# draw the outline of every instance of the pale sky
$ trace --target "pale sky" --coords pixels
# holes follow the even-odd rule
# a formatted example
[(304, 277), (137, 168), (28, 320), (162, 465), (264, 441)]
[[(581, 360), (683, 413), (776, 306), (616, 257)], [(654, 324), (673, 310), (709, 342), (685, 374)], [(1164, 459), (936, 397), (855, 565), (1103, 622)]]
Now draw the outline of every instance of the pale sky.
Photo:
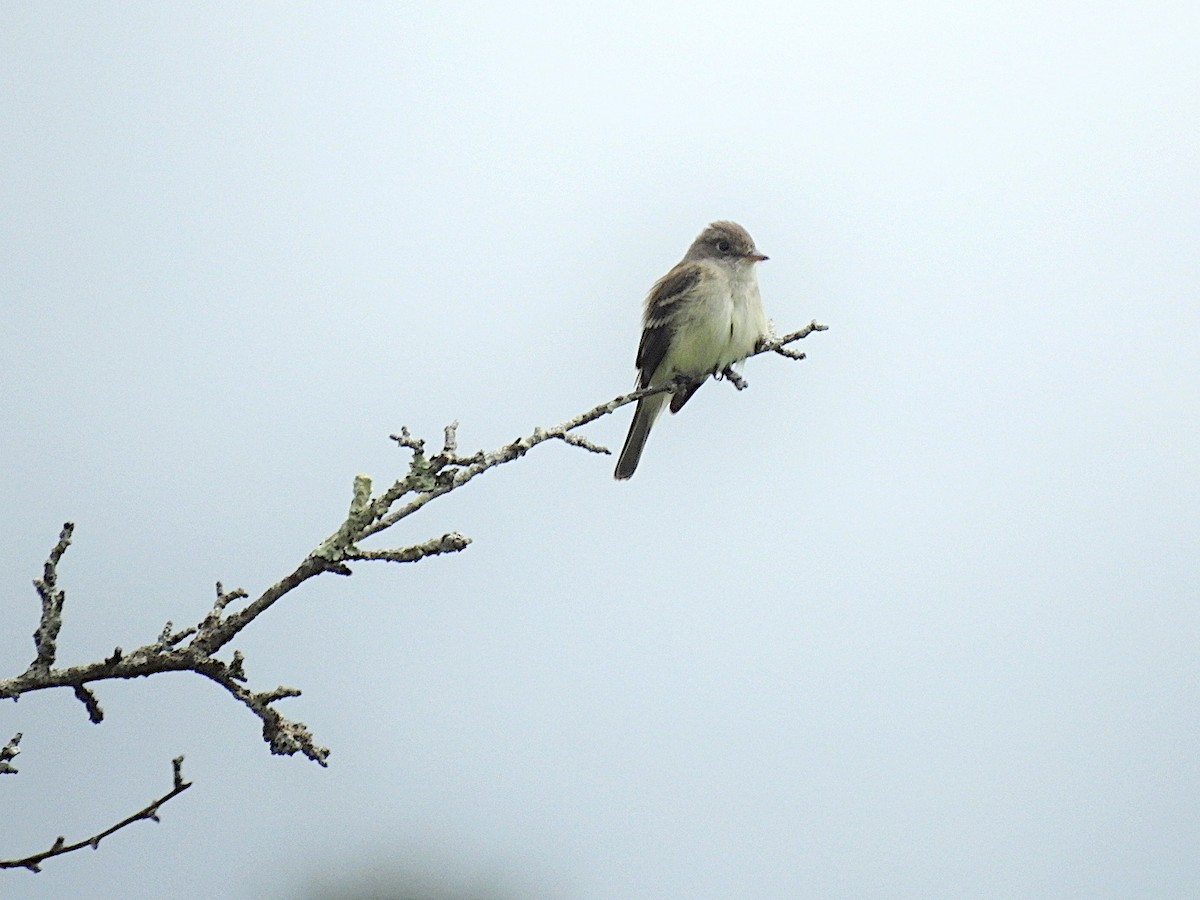
[[(297, 686), (304, 694), (279, 706), (333, 749), (329, 767), (268, 754), (257, 719), (195, 674), (95, 686), (107, 720), (95, 727), (68, 690), (0, 705), (0, 744), (21, 730), (20, 774), (0, 779), (0, 858), (20, 856), (106, 827), (170, 788), (170, 758), (182, 752), (193, 789), (100, 847), (0, 877), (3, 898), (317, 898), (339, 891), (405, 898), (1180, 898), (1200, 896), (1200, 415), (1200, 78), (1200, 15), (1192, 3), (610, 4), (516, 4), (8, 4), (0, 13), (0, 358), (7, 387), (0, 472), (0, 676), (28, 666), (39, 606), (31, 584), (66, 519), (78, 526), (59, 575), (68, 595), (59, 662), (84, 663), (202, 617), (218, 580), (255, 594), (291, 570), (344, 516), (356, 472), (390, 484), (408, 459), (387, 438), (403, 425), (434, 441), (457, 418), (461, 449), (492, 448), (631, 389), (642, 297), (711, 219), (738, 220), (771, 258), (759, 270), (765, 307), (781, 332), (818, 318), (831, 328), (802, 342), (806, 361), (759, 356), (746, 364), (747, 392), (713, 383), (655, 429), (633, 481), (613, 482), (613, 459), (549, 444), (427, 507), (380, 547), (459, 530), (475, 541), (465, 552), (412, 565), (358, 565), (353, 579), (326, 576), (286, 597), (238, 639), (252, 687)], [(584, 433), (617, 450), (632, 413), (627, 408)]]

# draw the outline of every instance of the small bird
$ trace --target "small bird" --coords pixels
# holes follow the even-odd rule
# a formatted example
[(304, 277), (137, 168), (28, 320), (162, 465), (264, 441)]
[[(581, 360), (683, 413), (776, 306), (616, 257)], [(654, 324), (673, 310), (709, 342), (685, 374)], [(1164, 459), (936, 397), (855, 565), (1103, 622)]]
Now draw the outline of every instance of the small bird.
[(643, 330), (636, 359), (638, 389), (676, 384), (676, 390), (639, 399), (631, 426), (613, 476), (623, 481), (634, 474), (651, 428), (669, 397), (671, 413), (677, 413), (705, 380), (751, 354), (771, 329), (762, 307), (755, 266), (768, 258), (759, 253), (750, 235), (739, 225), (726, 220), (711, 223), (694, 241), (680, 262), (654, 284), (645, 300)]

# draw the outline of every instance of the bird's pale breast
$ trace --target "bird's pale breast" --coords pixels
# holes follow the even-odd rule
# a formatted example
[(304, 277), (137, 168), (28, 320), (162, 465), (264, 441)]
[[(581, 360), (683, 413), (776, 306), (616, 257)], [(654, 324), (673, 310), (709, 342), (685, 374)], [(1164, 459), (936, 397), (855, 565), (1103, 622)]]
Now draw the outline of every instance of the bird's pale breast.
[(717, 371), (750, 355), (767, 329), (767, 321), (762, 307), (755, 273), (750, 266), (739, 268), (731, 275), (720, 266), (713, 265), (710, 275), (703, 283), (707, 290), (700, 291), (685, 320), (680, 322), (669, 360), (675, 373), (695, 377)]

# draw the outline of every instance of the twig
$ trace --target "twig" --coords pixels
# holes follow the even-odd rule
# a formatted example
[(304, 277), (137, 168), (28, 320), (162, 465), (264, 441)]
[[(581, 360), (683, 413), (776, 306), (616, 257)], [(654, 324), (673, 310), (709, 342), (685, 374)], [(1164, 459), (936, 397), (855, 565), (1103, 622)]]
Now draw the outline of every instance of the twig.
[(158, 811), (161, 806), (191, 787), (191, 783), (183, 781), (182, 772), (183, 755), (173, 759), (173, 785), (172, 789), (142, 809), (110, 827), (84, 840), (68, 845), (64, 836), (59, 836), (49, 849), (21, 859), (9, 860), (0, 860), (0, 869), (24, 868), (34, 872), (41, 872), (41, 863), (50, 858), (63, 855), (87, 847), (98, 848), (101, 841), (105, 838), (135, 822), (143, 820), (159, 821)]
[(0, 748), (0, 774), (16, 774), (18, 770), (10, 762), (20, 753), (19, 744), (22, 738), (23, 734), (18, 731), (3, 748)]
[(565, 433), (559, 436), (562, 441), (570, 445), (582, 448), (594, 453), (607, 455), (611, 455), (611, 451), (607, 448), (599, 444), (594, 442), (582, 435), (571, 433)]
[(798, 330), (779, 337), (771, 338), (764, 341), (752, 356), (767, 352), (775, 352), (793, 359), (803, 358), (791, 355), (794, 351), (780, 352), (785, 346), (807, 337), (814, 332), (828, 331), (828, 326), (813, 320), (809, 324)]
[(420, 544), (398, 549), (368, 550), (358, 550), (347, 553), (346, 559), (363, 561), (378, 560), (400, 562), (413, 562), (429, 556), (461, 551), (471, 543), (470, 539), (454, 531), (438, 538), (434, 538)]
[(36, 654), (30, 668), (45, 672), (54, 664), (57, 651), (57, 637), (62, 625), (62, 610), (65, 599), (65, 593), (57, 587), (57, 567), (72, 539), (75, 524), (68, 522), (63, 525), (58, 541), (52, 549), (43, 567), (43, 576), (33, 582), (41, 600), (42, 609), (38, 627), (34, 634)]

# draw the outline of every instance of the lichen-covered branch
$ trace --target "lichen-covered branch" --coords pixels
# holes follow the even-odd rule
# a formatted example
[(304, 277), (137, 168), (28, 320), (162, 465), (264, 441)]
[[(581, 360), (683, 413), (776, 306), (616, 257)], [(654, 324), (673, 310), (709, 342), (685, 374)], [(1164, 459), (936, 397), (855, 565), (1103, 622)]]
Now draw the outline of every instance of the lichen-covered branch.
[(352, 551), (347, 554), (346, 560), (381, 560), (399, 562), (414, 562), (428, 556), (461, 551), (470, 543), (470, 539), (456, 532), (452, 532), (421, 543), (398, 549), (364, 550)]
[(173, 759), (173, 786), (171, 790), (142, 809), (108, 828), (88, 838), (71, 844), (67, 843), (65, 837), (61, 836), (46, 850), (20, 859), (0, 860), (0, 869), (24, 868), (34, 872), (39, 872), (44, 861), (50, 858), (72, 852), (86, 847), (97, 848), (103, 839), (135, 822), (144, 820), (159, 821), (158, 811), (161, 806), (191, 787), (191, 783), (183, 781), (182, 770), (183, 756)]
[[(215, 602), (196, 624), (177, 630), (170, 621), (154, 639), (128, 653), (118, 646), (107, 659), (71, 666), (57, 666), (57, 638), (63, 624), (64, 591), (59, 585), (59, 566), (74, 534), (74, 524), (66, 522), (35, 583), (42, 609), (34, 638), (36, 656), (25, 672), (0, 681), (0, 699), (53, 688), (70, 688), (95, 724), (105, 717), (92, 685), (105, 680), (137, 678), (165, 672), (190, 671), (206, 677), (244, 705), (262, 722), (262, 734), (272, 753), (286, 755), (299, 753), (324, 766), (331, 751), (317, 744), (306, 725), (287, 719), (273, 707), (280, 700), (301, 695), (298, 689), (283, 686), (259, 692), (248, 688), (241, 651), (234, 651), (229, 662), (216, 657), (255, 619), (305, 582), (324, 573), (351, 575), (350, 563), (413, 562), (435, 555), (462, 552), (471, 541), (454, 531), (419, 543), (390, 548), (360, 547), (361, 543), (416, 513), (431, 501), (459, 489), (483, 473), (517, 459), (545, 441), (556, 440), (592, 453), (608, 454), (608, 449), (575, 432), (580, 428), (648, 395), (676, 389), (675, 384), (625, 393), (549, 428), (540, 427), (495, 449), (464, 455), (458, 451), (457, 421), (445, 427), (441, 449), (429, 455), (424, 439), (413, 437), (405, 427), (391, 438), (411, 454), (406, 474), (375, 496), (369, 475), (355, 476), (347, 517), (288, 574), (253, 598), (241, 587), (227, 592), (218, 581)], [(827, 326), (813, 322), (798, 331), (764, 340), (752, 355), (771, 352), (797, 360), (805, 357), (788, 346)], [(33, 868), (43, 859), (92, 843), (137, 818), (153, 818), (152, 810), (184, 789), (177, 769), (176, 790), (119, 825), (82, 844), (63, 846), (15, 865)], [(18, 734), (0, 752), (0, 774), (10, 773), (20, 738)], [(747, 385), (745, 379), (731, 368), (718, 374), (742, 391)]]
[[(221, 612), (231, 600), (246, 596), (242, 591), (224, 592), (218, 583), (217, 599), (211, 612), (194, 628), (172, 634), (169, 623), (157, 640), (128, 652), (119, 647), (103, 660), (75, 666), (42, 670), (31, 667), (24, 674), (0, 681), (0, 698), (15, 698), (27, 692), (68, 686), (84, 704), (90, 720), (96, 724), (103, 720), (103, 712), (94, 694), (86, 685), (104, 680), (137, 678), (165, 672), (191, 671), (204, 676), (220, 686), (249, 709), (262, 721), (264, 739), (274, 753), (288, 755), (300, 753), (324, 766), (330, 750), (316, 744), (305, 724), (288, 720), (270, 705), (278, 700), (299, 695), (300, 690), (280, 687), (270, 691), (256, 692), (245, 687), (244, 660), (239, 652), (234, 652), (232, 661), (226, 662), (211, 655), (196, 641), (210, 635), (222, 626)], [(181, 645), (189, 634), (194, 637), (190, 643)]]
[(34, 585), (41, 600), (42, 609), (38, 627), (34, 634), (36, 656), (30, 667), (31, 670), (46, 671), (53, 665), (57, 652), (57, 639), (62, 623), (62, 611), (65, 598), (64, 592), (58, 588), (58, 565), (72, 539), (75, 524), (68, 522), (63, 525), (58, 541), (52, 549), (44, 565), (42, 577), (34, 580)]

